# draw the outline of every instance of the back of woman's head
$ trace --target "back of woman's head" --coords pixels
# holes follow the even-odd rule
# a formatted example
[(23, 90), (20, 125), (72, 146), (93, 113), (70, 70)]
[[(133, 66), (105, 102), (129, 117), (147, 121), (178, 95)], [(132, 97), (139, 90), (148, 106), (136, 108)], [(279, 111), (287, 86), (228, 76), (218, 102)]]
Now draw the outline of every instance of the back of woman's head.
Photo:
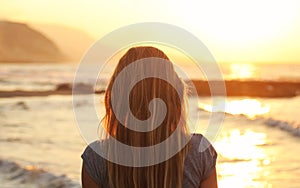
[[(177, 136), (179, 140), (181, 136), (185, 136), (188, 132), (186, 124), (185, 107), (184, 99), (185, 95), (185, 87), (183, 82), (176, 73), (172, 64), (164, 53), (158, 49), (153, 47), (135, 47), (128, 50), (120, 60), (110, 81), (105, 96), (105, 102), (106, 114), (104, 120), (104, 126), (108, 133), (118, 141), (130, 146), (141, 147), (153, 146), (162, 142), (175, 133), (176, 128), (180, 130)], [(188, 146), (179, 146), (183, 149), (169, 159), (156, 165), (141, 167), (131, 167), (119, 165), (108, 161), (107, 164), (110, 187), (181, 187), (183, 167), (184, 160), (188, 150)], [(136, 160), (143, 160), (140, 156), (131, 156)], [(166, 151), (157, 151), (161, 153), (152, 153), (153, 157)], [(139, 131), (140, 126), (145, 126), (143, 131)], [(140, 125), (140, 121), (147, 122), (145, 125)], [(157, 98), (160, 99), (157, 103)]]

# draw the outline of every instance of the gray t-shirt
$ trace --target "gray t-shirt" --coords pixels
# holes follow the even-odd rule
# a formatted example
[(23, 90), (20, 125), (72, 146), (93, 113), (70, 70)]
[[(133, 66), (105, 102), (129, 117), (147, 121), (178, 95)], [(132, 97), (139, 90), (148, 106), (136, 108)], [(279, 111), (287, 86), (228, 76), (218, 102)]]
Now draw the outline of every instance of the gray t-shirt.
[[(199, 134), (194, 134), (191, 139), (190, 144), (190, 149), (186, 157), (184, 164), (183, 176), (182, 187), (187, 188), (199, 188), (201, 182), (209, 176), (216, 164), (217, 153), (213, 147), (206, 138)], [(108, 177), (106, 165), (106, 160), (99, 155), (92, 149), (94, 147), (87, 146), (84, 152), (81, 157), (82, 157), (84, 164), (86, 170), (94, 181), (103, 188), (109, 187), (108, 181)], [(98, 141), (94, 141), (91, 145), (100, 143)]]

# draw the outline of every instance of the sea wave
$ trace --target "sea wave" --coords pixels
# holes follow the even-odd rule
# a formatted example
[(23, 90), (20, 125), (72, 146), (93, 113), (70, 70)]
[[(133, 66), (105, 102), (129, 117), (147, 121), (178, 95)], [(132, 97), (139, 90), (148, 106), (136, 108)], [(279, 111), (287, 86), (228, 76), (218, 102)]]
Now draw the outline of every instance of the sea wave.
[(277, 120), (273, 118), (268, 118), (264, 120), (265, 124), (271, 127), (276, 127), (281, 129), (282, 130), (289, 132), (295, 136), (296, 136), (300, 137), (300, 125), (294, 122), (283, 121), (281, 120)]
[(23, 167), (14, 162), (7, 160), (0, 159), (0, 175), (1, 187), (21, 187), (28, 188), (26, 187), (60, 188), (77, 188), (81, 187), (79, 183), (75, 182), (64, 175), (55, 175), (42, 169), (39, 169), (33, 166), (29, 166)]
[[(282, 130), (290, 133), (295, 136), (300, 137), (300, 122), (294, 112), (298, 109), (297, 105), (300, 101), (300, 97), (277, 99), (250, 98), (236, 98), (232, 97), (218, 103), (213, 106), (204, 98), (198, 107), (198, 110), (203, 111), (210, 113), (219, 112), (224, 112), (227, 117), (236, 117), (240, 120), (247, 119), (245, 120), (250, 121), (254, 124), (262, 124)], [(282, 107), (277, 103), (281, 103), (286, 106), (284, 112), (282, 111)]]

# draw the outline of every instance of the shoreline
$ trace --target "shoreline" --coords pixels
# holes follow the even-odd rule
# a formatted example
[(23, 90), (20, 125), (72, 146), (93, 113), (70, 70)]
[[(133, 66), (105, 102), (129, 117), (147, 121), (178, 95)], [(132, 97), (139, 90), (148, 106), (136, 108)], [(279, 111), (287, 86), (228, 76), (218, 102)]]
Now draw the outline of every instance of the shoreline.
[(8, 160), (4, 160), (0, 158), (0, 180), (3, 187), (23, 187), (25, 188), (38, 187), (71, 188), (79, 188), (80, 184), (70, 179), (65, 175), (56, 175), (46, 171), (42, 169), (39, 169), (33, 166), (26, 166), (24, 167), (12, 161)]
[[(250, 97), (275, 98), (294, 97), (300, 95), (300, 82), (284, 81), (253, 81), (249, 80), (245, 81), (241, 80), (225, 80), (226, 92), (226, 96), (233, 97), (243, 97), (241, 96)], [(72, 84), (66, 83), (57, 85), (55, 90), (37, 91), (14, 90), (12, 91), (0, 91), (0, 98), (23, 97), (49, 96), (52, 95), (72, 95)], [(210, 84), (214, 86), (223, 85), (223, 81), (210, 81), (210, 82), (202, 80), (192, 80), (191, 82), (193, 83), (197, 91), (198, 96), (211, 96)], [(89, 93), (101, 94), (105, 92), (104, 88), (100, 90), (95, 90), (92, 86), (85, 84), (79, 84), (75, 86), (80, 92), (74, 94), (91, 94)], [(216, 91), (214, 95), (220, 96), (224, 96), (221, 91)], [(186, 84), (191, 84), (190, 82)]]

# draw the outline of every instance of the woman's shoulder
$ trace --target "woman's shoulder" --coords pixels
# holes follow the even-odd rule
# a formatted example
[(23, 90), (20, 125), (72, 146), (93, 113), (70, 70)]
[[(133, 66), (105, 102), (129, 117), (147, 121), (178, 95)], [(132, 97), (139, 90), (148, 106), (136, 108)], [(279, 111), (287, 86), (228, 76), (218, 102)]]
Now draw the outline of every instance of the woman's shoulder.
[(206, 137), (201, 134), (192, 134), (190, 142), (191, 149), (196, 149), (200, 152), (202, 152), (206, 150), (207, 149), (213, 145), (208, 141)]
[(92, 154), (93, 155), (95, 153), (94, 148), (97, 147), (98, 147), (98, 146), (100, 142), (100, 141), (97, 140), (87, 145), (84, 151), (84, 155), (85, 153), (88, 154)]
[(193, 159), (199, 159), (204, 160), (217, 157), (217, 153), (212, 145), (208, 139), (201, 134), (193, 134), (190, 141), (190, 149), (188, 154), (187, 157), (189, 157)]
[(85, 160), (88, 161), (94, 165), (99, 166), (97, 167), (102, 167), (107, 164), (106, 163), (105, 160), (102, 155), (103, 155), (104, 151), (107, 146), (106, 147), (105, 141), (96, 140), (88, 145), (85, 149), (81, 157), (84, 161), (85, 163)]
[(85, 149), (82, 155), (81, 156), (82, 159), (85, 167), (85, 169), (96, 183), (99, 185), (107, 181), (106, 168), (106, 162), (104, 158), (100, 155), (101, 146), (101, 142), (99, 141), (95, 141), (91, 143), (85, 148)]
[(193, 134), (190, 141), (190, 148), (185, 160), (184, 166), (184, 170), (183, 187), (199, 187), (201, 181), (202, 181), (208, 177), (216, 165), (217, 153), (214, 148), (211, 144), (203, 135), (199, 134)]

